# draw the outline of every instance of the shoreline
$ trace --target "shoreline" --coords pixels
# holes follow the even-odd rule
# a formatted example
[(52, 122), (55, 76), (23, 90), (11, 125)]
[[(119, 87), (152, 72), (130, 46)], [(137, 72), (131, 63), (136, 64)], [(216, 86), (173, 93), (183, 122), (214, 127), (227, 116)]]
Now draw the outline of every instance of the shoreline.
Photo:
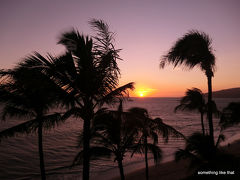
[[(177, 180), (186, 178), (194, 173), (194, 169), (189, 169), (190, 160), (186, 159), (184, 159), (177, 162), (173, 160), (168, 162), (162, 163), (156, 166), (155, 165), (151, 166), (149, 166), (149, 179), (152, 180), (156, 180), (160, 179), (165, 180)], [(229, 145), (220, 146), (221, 149), (225, 151), (238, 157), (240, 157), (240, 150), (239, 152), (240, 146), (240, 139), (239, 139), (227, 144)], [(145, 168), (142, 168), (126, 174), (125, 175), (126, 180), (145, 180)], [(110, 179), (112, 180), (120, 180), (119, 174), (113, 178)]]

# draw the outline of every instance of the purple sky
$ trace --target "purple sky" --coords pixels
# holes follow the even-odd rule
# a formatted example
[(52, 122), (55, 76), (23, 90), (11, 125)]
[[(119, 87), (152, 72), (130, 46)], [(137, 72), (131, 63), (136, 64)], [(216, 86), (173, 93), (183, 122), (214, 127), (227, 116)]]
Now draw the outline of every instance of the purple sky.
[(122, 71), (121, 84), (132, 81), (136, 82), (136, 92), (141, 91), (147, 96), (182, 96), (187, 88), (196, 87), (206, 91), (207, 87), (206, 77), (203, 72), (195, 68), (192, 70), (188, 71), (168, 66), (164, 69), (159, 69), (159, 58), (166, 53), (176, 40), (191, 29), (195, 29), (206, 32), (213, 40), (213, 47), (215, 51), (217, 67), (213, 81), (213, 89), (216, 90), (240, 86), (240, 23), (239, 19), (240, 15), (240, 1), (236, 0), (163, 0), (148, 1), (132, 0), (133, 1), (97, 0), (80, 1), (74, 0), (51, 0), (47, 1), (21, 0), (1, 0), (0, 5), (0, 68), (10, 68), (20, 60), (36, 50), (44, 55), (48, 52), (57, 55), (65, 50), (62, 46), (56, 44), (58, 36), (63, 32), (74, 27), (85, 34), (93, 34), (87, 22), (92, 18), (103, 19), (108, 23), (112, 31), (116, 32), (116, 47), (123, 49), (120, 54), (124, 61), (118, 63)]

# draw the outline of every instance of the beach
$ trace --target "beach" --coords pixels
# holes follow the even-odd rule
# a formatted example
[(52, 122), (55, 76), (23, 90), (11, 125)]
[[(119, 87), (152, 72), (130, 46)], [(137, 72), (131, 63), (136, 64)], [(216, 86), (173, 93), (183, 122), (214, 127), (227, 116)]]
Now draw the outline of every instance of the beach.
[[(149, 167), (149, 179), (152, 180), (160, 180), (158, 179), (165, 180), (178, 180), (186, 178), (194, 173), (194, 169), (189, 169), (190, 160), (180, 160), (179, 162), (171, 161), (172, 162), (161, 163), (158, 165)], [(235, 155), (236, 157), (240, 157), (240, 150), (239, 152), (240, 146), (240, 140), (239, 140), (232, 143), (222, 147), (220, 147), (222, 150), (228, 153)], [(137, 170), (133, 172), (126, 175), (126, 180), (145, 180), (145, 168), (142, 169), (138, 170)], [(111, 180), (119, 180), (120, 178), (121, 177), (117, 176), (116, 177)], [(240, 172), (236, 172), (234, 173), (238, 173)], [(231, 176), (230, 174), (229, 177)]]

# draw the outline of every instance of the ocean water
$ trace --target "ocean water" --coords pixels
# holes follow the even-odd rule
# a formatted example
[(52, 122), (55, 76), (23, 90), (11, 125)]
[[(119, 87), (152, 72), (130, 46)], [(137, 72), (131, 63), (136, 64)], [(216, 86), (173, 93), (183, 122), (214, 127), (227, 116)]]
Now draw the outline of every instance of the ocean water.
[[(69, 118), (66, 122), (53, 129), (44, 131), (43, 140), (44, 149), (45, 165), (47, 175), (47, 179), (81, 179), (81, 166), (70, 168), (69, 167), (78, 151), (77, 144), (78, 138), (82, 125), (82, 121), (79, 119)], [(40, 175), (38, 149), (37, 136), (36, 134), (31, 134), (27, 135), (20, 135), (2, 140), (0, 144), (0, 180), (25, 179), (40, 179)], [(186, 136), (188, 136), (197, 131), (201, 132), (200, 115), (195, 112), (182, 112), (174, 113), (174, 108), (179, 104), (179, 98), (132, 98), (132, 101), (127, 102), (123, 105), (125, 110), (132, 107), (142, 107), (147, 109), (151, 117), (154, 118), (158, 117), (162, 118), (164, 123), (171, 125)], [(91, 179), (109, 179), (120, 174), (116, 163), (111, 160), (102, 159), (100, 160), (91, 162)], [(185, 143), (182, 139), (170, 138), (168, 144), (160, 140), (159, 145), (163, 152), (163, 158), (161, 162), (173, 161), (176, 150), (184, 147)], [(124, 161), (124, 167), (125, 173), (144, 167), (143, 159), (143, 155), (136, 155), (131, 158), (127, 155)], [(226, 137), (226, 141), (221, 144), (224, 145), (240, 138), (239, 134), (240, 130), (240, 125), (228, 129), (223, 132)], [(229, 102), (240, 101), (240, 99), (235, 99), (219, 98), (214, 100), (220, 110), (227, 106)], [(12, 119), (4, 122), (0, 122), (0, 130), (2, 130), (22, 122), (24, 122), (16, 119)], [(219, 129), (218, 125), (219, 119), (214, 118), (215, 138), (217, 138), (219, 134)], [(154, 164), (150, 155), (150, 165)], [(205, 123), (205, 127), (207, 127), (207, 123)]]

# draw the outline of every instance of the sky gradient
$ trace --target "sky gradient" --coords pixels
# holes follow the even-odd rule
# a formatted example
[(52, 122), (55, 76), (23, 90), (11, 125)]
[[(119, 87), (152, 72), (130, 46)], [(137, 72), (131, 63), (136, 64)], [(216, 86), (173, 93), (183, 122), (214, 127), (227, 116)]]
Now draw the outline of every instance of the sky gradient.
[(118, 63), (122, 74), (120, 81), (122, 85), (129, 82), (136, 82), (136, 91), (130, 94), (133, 96), (140, 96), (141, 93), (145, 96), (163, 97), (182, 96), (187, 88), (197, 87), (206, 93), (207, 89), (207, 80), (204, 73), (196, 68), (189, 71), (180, 67), (174, 68), (170, 65), (163, 69), (159, 69), (160, 58), (169, 50), (176, 40), (192, 29), (203, 31), (211, 37), (213, 41), (213, 47), (216, 58), (216, 71), (213, 80), (213, 90), (217, 90), (235, 87), (240, 87), (240, 23), (239, 19), (240, 15), (240, 1), (236, 0), (169, 0), (141, 1), (137, 0), (127, 1), (103, 0), (99, 1), (95, 0), (82, 1), (72, 0), (67, 1), (61, 0), (42, 1), (26, 0), (1, 0), (0, 5), (0, 69), (12, 67), (23, 58), (35, 51), (39, 52), (43, 55), (50, 53), (54, 55), (58, 55), (64, 51), (63, 46), (55, 44), (60, 34), (74, 27), (84, 34), (93, 34), (88, 22), (91, 18), (102, 19), (109, 24), (111, 30), (116, 33), (116, 47), (122, 49), (120, 56), (124, 60)]

